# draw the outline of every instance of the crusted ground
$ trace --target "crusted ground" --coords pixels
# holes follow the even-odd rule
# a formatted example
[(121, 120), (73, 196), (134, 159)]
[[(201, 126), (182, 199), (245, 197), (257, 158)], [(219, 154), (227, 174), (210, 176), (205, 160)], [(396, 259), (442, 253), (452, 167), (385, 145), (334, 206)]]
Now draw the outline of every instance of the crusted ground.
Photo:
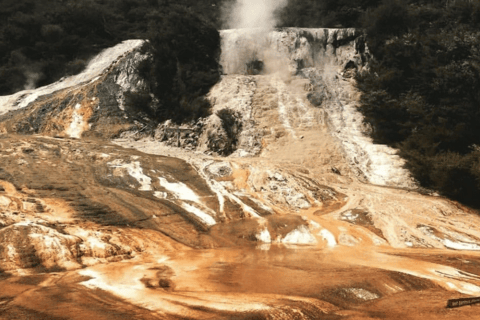
[[(163, 123), (147, 138), (134, 134), (112, 141), (97, 139), (112, 121), (131, 111), (121, 109), (123, 98), (113, 96), (110, 107), (99, 109), (92, 90), (83, 99), (50, 109), (52, 119), (65, 119), (57, 131), (27, 130), (23, 136), (7, 133), (0, 137), (0, 318), (5, 319), (133, 319), (443, 319), (476, 318), (477, 307), (445, 309), (447, 299), (480, 295), (480, 218), (476, 212), (442, 197), (417, 193), (392, 150), (374, 146), (361, 135), (361, 126), (354, 110), (356, 96), (353, 84), (340, 63), (331, 70), (326, 68), (295, 76), (273, 75), (228, 75), (210, 92), (214, 115), (195, 124), (176, 125)], [(48, 95), (28, 107), (3, 115), (7, 129), (17, 122), (31, 124), (47, 101), (58, 101)], [(238, 121), (234, 136), (221, 125), (226, 108)], [(106, 76), (106, 84), (129, 87), (128, 82)], [(343, 57), (350, 56), (345, 48), (328, 47)], [(77, 85), (72, 99), (78, 99), (83, 91)], [(144, 126), (124, 118), (126, 122), (139, 130)], [(74, 117), (88, 117), (92, 128)], [(70, 112), (58, 118), (55, 110)], [(291, 53), (300, 56), (305, 47)], [(233, 146), (231, 154), (221, 150)]]

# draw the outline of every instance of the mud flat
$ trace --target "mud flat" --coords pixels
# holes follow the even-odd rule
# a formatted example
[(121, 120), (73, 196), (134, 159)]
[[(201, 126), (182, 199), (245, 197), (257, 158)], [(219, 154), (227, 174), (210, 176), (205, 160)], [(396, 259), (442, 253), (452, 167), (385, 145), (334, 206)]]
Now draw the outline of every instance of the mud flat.
[(348, 261), (340, 261), (331, 257), (336, 253), (310, 249), (275, 246), (268, 251), (257, 248), (246, 249), (198, 250), (188, 253), (172, 253), (170, 257), (158, 256), (147, 259), (98, 265), (80, 271), (18, 276), (2, 276), (0, 280), (3, 289), (0, 295), (2, 319), (82, 319), (87, 316), (103, 319), (119, 318), (158, 319), (206, 318), (229, 319), (292, 319), (295, 315), (301, 319), (421, 319), (430, 318), (434, 319), (475, 318), (476, 307), (446, 309), (446, 299), (464, 297), (444, 289), (433, 282), (400, 272), (387, 271), (372, 267), (353, 265)]

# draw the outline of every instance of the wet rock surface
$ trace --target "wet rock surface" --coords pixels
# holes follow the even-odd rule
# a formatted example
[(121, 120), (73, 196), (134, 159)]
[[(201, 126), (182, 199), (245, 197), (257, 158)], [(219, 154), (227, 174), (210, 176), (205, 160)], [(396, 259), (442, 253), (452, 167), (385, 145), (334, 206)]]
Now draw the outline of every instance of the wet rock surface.
[[(480, 294), (480, 218), (476, 212), (443, 198), (417, 193), (393, 151), (373, 144), (361, 134), (364, 130), (355, 108), (357, 96), (351, 75), (364, 69), (368, 53), (360, 32), (348, 29), (284, 29), (267, 35), (265, 44), (288, 59), (280, 73), (267, 73), (272, 66), (264, 57), (253, 66), (254, 74), (226, 74), (211, 91), (212, 116), (187, 123), (155, 122), (148, 118), (148, 107), (155, 108), (155, 98), (149, 99), (148, 84), (137, 68), (151, 59), (147, 43), (139, 40), (121, 44), (96, 59), (81, 77), (0, 99), (2, 133), (0, 143), (0, 318), (11, 319), (280, 319), (443, 319), (476, 318), (474, 307), (445, 311), (446, 299)], [(236, 52), (248, 56), (250, 36), (246, 31), (225, 31), (223, 45), (246, 50)], [(146, 110), (135, 105), (134, 101), (148, 101)], [(239, 59), (241, 69), (249, 63)]]
[(91, 222), (99, 225), (140, 227), (160, 231), (185, 244), (194, 247), (223, 246), (208, 235), (209, 228), (218, 223), (241, 218), (257, 216), (255, 210), (242, 208), (244, 202), (233, 196), (236, 202), (215, 193), (193, 166), (180, 159), (149, 155), (107, 144), (100, 144), (93, 140), (70, 140), (40, 137), (5, 137), (1, 138), (2, 150), (2, 183), (8, 186), (9, 192), (4, 191), (2, 197), (3, 216), (2, 224), (7, 227), (12, 223), (25, 220), (25, 214), (33, 214), (39, 220), (56, 220), (50, 215), (57, 214), (60, 205), (67, 221)]
[[(348, 188), (337, 179), (344, 179), (329, 170), (330, 180), (321, 183), (312, 176), (315, 168), (301, 169), (294, 158), (285, 163), (262, 158), (216, 158), (159, 145), (157, 141), (127, 140), (118, 143), (135, 148), (124, 148), (96, 140), (3, 135), (1, 139), (0, 244), (0, 267), (2, 272), (27, 281), (26, 274), (48, 273), (39, 283), (28, 284), (31, 296), (40, 301), (56, 301), (58, 295), (74, 291), (115, 300), (107, 291), (131, 303), (150, 306), (147, 313), (133, 307), (128, 310), (141, 318), (159, 314), (168, 319), (192, 312), (197, 319), (207, 315), (224, 318), (240, 315), (269, 318), (271, 314), (287, 319), (300, 312), (305, 319), (314, 319), (323, 314), (335, 317), (354, 307), (361, 311), (366, 302), (389, 299), (395, 293), (435, 289), (438, 295), (451, 286), (460, 292), (475, 292), (478, 281), (476, 269), (437, 260), (428, 262), (398, 249), (411, 246), (445, 248), (443, 239), (474, 244), (480, 237), (470, 227), (473, 217), (441, 199), (423, 204), (428, 216), (415, 216), (419, 202), (409, 207), (414, 201), (427, 201), (427, 197), (399, 191), (351, 184)], [(53, 309), (8, 300), (10, 296), (26, 298), (21, 292), (22, 285), (7, 278), (0, 280), (9, 293), (4, 300), (4, 313), (10, 317), (47, 314), (52, 317), (63, 316)], [(109, 309), (106, 305), (90, 312), (78, 303), (87, 299), (74, 294), (66, 303), (70, 307), (97, 315)], [(185, 305), (182, 309), (164, 306), (166, 301), (178, 301)], [(448, 216), (455, 225), (441, 222), (440, 216)], [(55, 280), (58, 274), (66, 275), (61, 285)], [(478, 263), (477, 255), (469, 255), (470, 263)], [(391, 201), (392, 211), (384, 204)], [(272, 281), (278, 277), (289, 280)]]

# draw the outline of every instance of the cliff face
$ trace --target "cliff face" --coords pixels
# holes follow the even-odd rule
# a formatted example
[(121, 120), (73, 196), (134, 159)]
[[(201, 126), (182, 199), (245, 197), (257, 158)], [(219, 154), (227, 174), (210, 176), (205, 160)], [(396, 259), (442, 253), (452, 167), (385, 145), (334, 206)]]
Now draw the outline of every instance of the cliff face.
[(221, 63), (226, 74), (237, 74), (258, 73), (263, 70), (269, 73), (284, 71), (296, 74), (305, 68), (316, 67), (328, 64), (343, 66), (350, 62), (355, 63), (355, 67), (362, 67), (366, 61), (365, 43), (360, 30), (356, 29), (331, 29), (285, 28), (279, 30), (268, 32), (258, 29), (241, 29), (225, 30), (221, 31), (222, 43), (222, 54)]

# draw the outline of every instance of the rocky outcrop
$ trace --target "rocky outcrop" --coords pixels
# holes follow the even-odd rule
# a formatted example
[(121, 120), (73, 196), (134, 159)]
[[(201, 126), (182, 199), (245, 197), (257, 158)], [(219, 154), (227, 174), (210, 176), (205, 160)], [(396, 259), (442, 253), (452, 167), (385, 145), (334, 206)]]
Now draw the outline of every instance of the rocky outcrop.
[[(225, 74), (238, 74), (261, 73), (263, 68), (263, 73), (287, 72), (295, 75), (305, 68), (318, 67), (327, 64), (334, 64), (347, 69), (361, 69), (367, 61), (368, 53), (362, 31), (358, 29), (332, 29), (320, 28), (316, 29), (302, 28), (285, 28), (269, 32), (259, 29), (239, 29), (225, 30), (221, 32), (222, 40), (222, 56), (221, 61)], [(252, 69), (252, 62), (256, 67)]]
[(45, 226), (27, 222), (20, 222), (1, 229), (0, 230), (0, 269), (5, 270), (13, 270), (31, 268), (43, 268), (48, 271), (58, 271), (64, 269), (75, 269), (81, 267), (77, 260), (80, 256), (79, 244), (81, 240), (73, 236), (60, 233), (56, 230)]
[(85, 70), (80, 74), (62, 79), (54, 84), (31, 90), (22, 91), (10, 96), (0, 97), (0, 131), (27, 134), (40, 134), (54, 136), (61, 136), (77, 138), (91, 136), (95, 137), (110, 138), (114, 137), (125, 131), (139, 131), (153, 125), (150, 113), (155, 107), (155, 100), (150, 91), (150, 85), (148, 81), (141, 73), (145, 65), (151, 64), (153, 57), (150, 44), (143, 40), (130, 40), (105, 50), (89, 62)]
[[(258, 29), (222, 30), (222, 64), (226, 74), (249, 74), (252, 62), (259, 61), (263, 67), (262, 74), (275, 74), (273, 89), (276, 91), (279, 113), (288, 131), (293, 135), (291, 113), (300, 108), (306, 111), (304, 104), (321, 108), (325, 113), (331, 134), (340, 140), (349, 163), (357, 179), (375, 184), (409, 188), (416, 188), (417, 184), (404, 167), (405, 161), (397, 155), (397, 151), (385, 145), (374, 144), (369, 135), (370, 128), (364, 125), (361, 113), (357, 110), (359, 106), (360, 94), (356, 89), (353, 77), (359, 72), (363, 72), (368, 66), (369, 54), (363, 33), (357, 29), (318, 29), (287, 28), (269, 32)], [(292, 97), (287, 88), (292, 81), (300, 78), (306, 79), (310, 82), (304, 86), (303, 98)], [(263, 140), (262, 131), (254, 125), (256, 120), (253, 116), (249, 131), (250, 140), (259, 141)], [(252, 108), (236, 106), (238, 103), (230, 103), (227, 109), (238, 110), (248, 118), (251, 113)], [(233, 94), (227, 95), (247, 105), (253, 100), (254, 89), (247, 99), (238, 94), (238, 90)], [(223, 84), (219, 84), (211, 92), (212, 97)], [(231, 81), (228, 75), (223, 80), (227, 83)], [(220, 99), (214, 99), (214, 104), (219, 104)]]

